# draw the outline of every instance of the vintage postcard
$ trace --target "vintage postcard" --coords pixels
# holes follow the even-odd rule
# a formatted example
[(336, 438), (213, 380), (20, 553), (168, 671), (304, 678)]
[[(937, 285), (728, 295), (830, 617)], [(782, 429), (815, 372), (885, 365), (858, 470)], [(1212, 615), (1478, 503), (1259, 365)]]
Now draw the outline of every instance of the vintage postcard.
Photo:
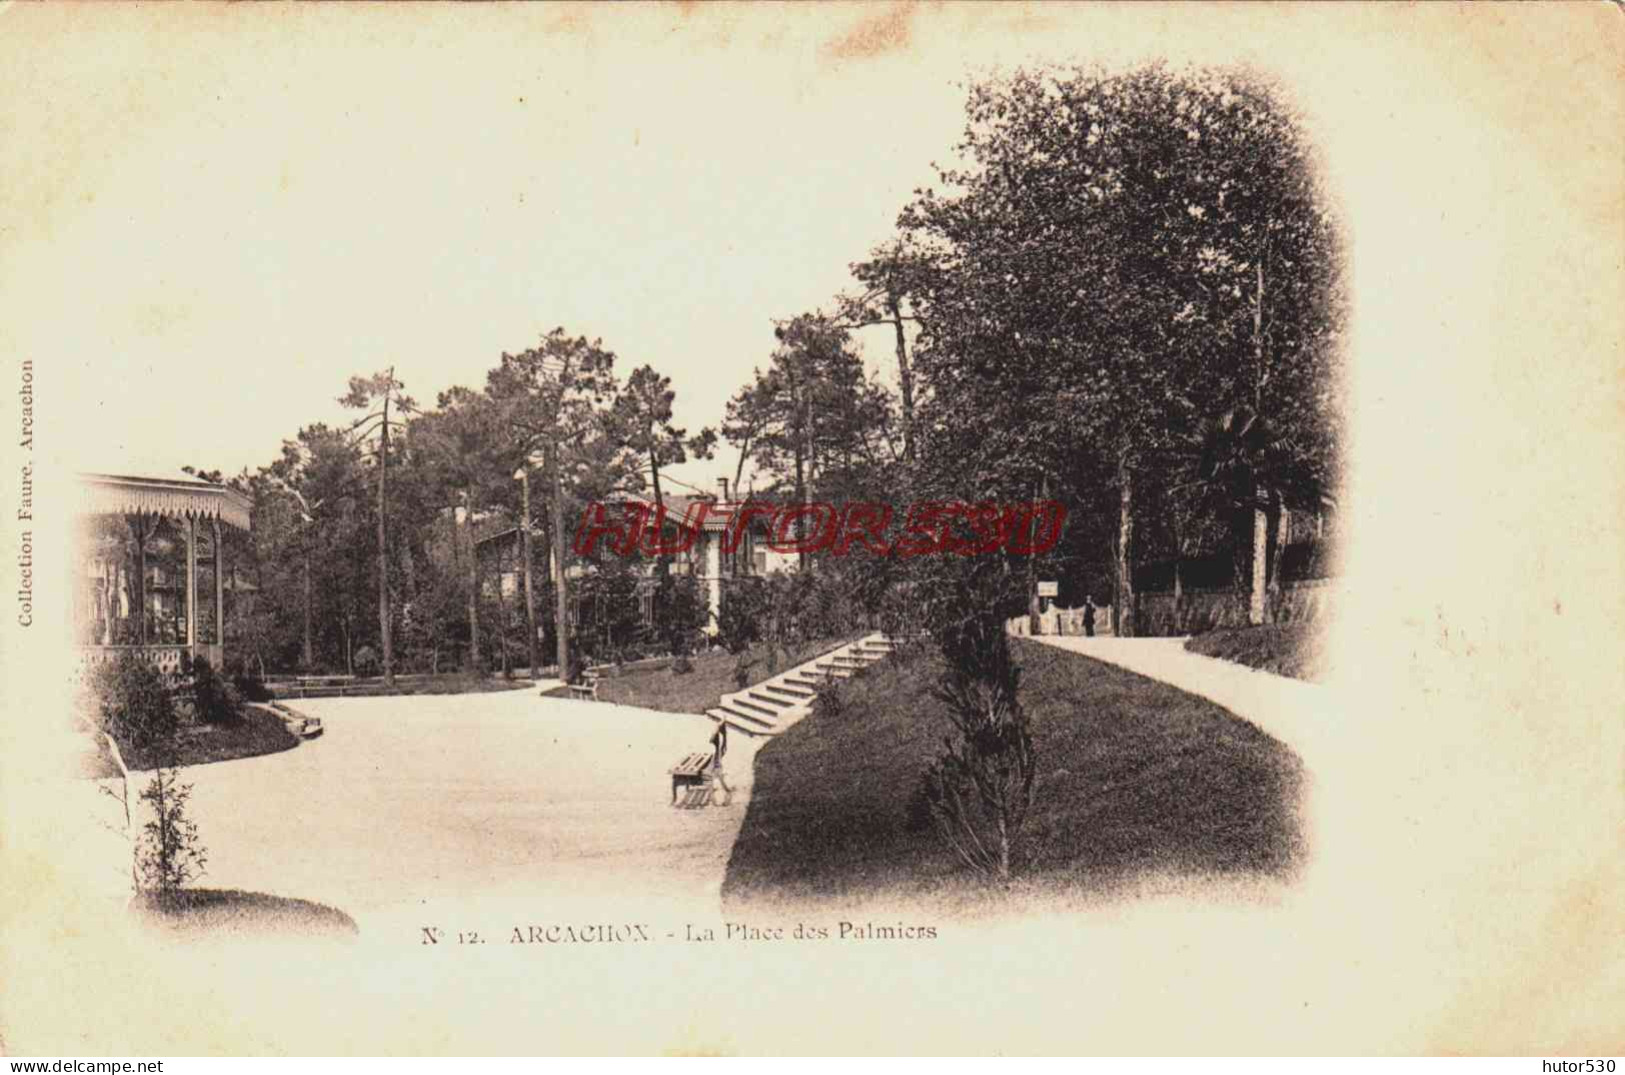
[(1625, 1042), (1625, 11), (1617, 4), (133, 5), (0, 5), (0, 344), (6, 380), (0, 1049), (13, 1056), (716, 1054), (1612, 1055)]

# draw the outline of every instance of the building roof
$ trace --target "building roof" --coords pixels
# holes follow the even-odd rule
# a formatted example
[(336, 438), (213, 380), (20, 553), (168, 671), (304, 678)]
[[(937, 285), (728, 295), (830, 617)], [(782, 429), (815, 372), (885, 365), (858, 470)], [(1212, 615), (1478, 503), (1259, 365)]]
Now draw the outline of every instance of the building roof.
[(109, 473), (80, 473), (79, 478), (89, 514), (97, 515), (152, 514), (174, 518), (215, 519), (245, 531), (250, 528), (250, 503), (245, 497), (228, 487), (207, 482), (182, 472), (171, 476), (149, 476)]

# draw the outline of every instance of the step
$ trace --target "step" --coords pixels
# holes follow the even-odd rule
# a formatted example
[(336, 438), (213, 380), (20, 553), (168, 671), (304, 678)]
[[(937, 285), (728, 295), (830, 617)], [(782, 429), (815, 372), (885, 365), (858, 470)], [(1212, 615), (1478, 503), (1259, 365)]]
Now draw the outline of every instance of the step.
[(755, 735), (763, 735), (774, 734), (777, 729), (773, 721), (755, 716), (735, 709), (727, 705), (722, 705), (708, 710), (706, 715), (745, 733)]
[(766, 688), (749, 690), (748, 697), (753, 701), (759, 701), (769, 706), (776, 707), (775, 714), (800, 703), (804, 699), (792, 699), (775, 696)]
[(758, 689), (790, 698), (797, 702), (808, 701), (816, 697), (817, 692), (810, 688), (806, 688), (787, 682), (781, 682), (761, 685)]
[(783, 682), (793, 686), (803, 687), (815, 691), (825, 685), (830, 677), (827, 672), (820, 670), (810, 670), (808, 671), (792, 673), (786, 676)]
[(720, 703), (723, 707), (732, 707), (753, 714), (771, 721), (778, 716), (778, 711), (760, 702), (750, 700), (748, 695), (743, 693), (734, 693), (728, 695), (724, 695)]

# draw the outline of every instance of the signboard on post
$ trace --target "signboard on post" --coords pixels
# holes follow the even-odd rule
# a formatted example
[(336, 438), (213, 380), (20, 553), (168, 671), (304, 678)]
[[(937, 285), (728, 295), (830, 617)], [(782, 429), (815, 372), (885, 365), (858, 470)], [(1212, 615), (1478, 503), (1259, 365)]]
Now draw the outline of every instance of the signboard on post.
[(1038, 581), (1038, 597), (1048, 597), (1053, 598), (1058, 597), (1058, 581)]

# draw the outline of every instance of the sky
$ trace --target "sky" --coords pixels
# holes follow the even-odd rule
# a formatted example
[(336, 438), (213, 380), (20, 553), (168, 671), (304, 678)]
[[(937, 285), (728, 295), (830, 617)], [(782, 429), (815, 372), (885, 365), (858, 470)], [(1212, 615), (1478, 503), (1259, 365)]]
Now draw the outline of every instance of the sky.
[[(846, 267), (889, 234), (899, 208), (949, 152), (961, 124), (963, 64), (947, 63), (905, 80), (882, 58), (841, 58), (852, 27), (889, 13), (876, 7), (817, 17), (720, 19), (644, 10), (640, 20), (518, 11), (364, 19), (326, 13), (267, 22), (220, 10), (162, 36), (131, 37), (132, 24), (86, 28), (37, 73), (48, 88), (11, 146), (33, 165), (23, 192), (42, 211), (11, 225), (24, 236), (5, 259), (7, 291), (30, 293), (21, 346), (95, 409), (94, 440), (69, 447), (89, 465), (216, 466), (230, 472), (269, 461), (303, 423), (345, 419), (335, 402), (349, 376), (393, 366), (420, 404), (456, 383), (478, 386), (503, 351), (521, 351), (555, 326), (604, 340), (622, 376), (645, 362), (674, 378), (678, 422), (692, 429), (720, 422), (726, 400), (772, 352), (772, 321), (826, 304), (851, 281)], [(731, 456), (679, 472), (707, 485), (734, 468)], [(876, 372), (891, 373), (889, 336), (874, 346)]]
[[(452, 385), (480, 386), (486, 370), (557, 326), (604, 341), (623, 376), (646, 362), (674, 379), (677, 423), (692, 430), (720, 423), (726, 401), (772, 353), (772, 321), (823, 306), (853, 284), (847, 267), (893, 233), (897, 212), (952, 154), (962, 128), (966, 81), (1025, 63), (1270, 62), (1311, 102), (1323, 87), (1346, 93), (1314, 47), (1271, 56), (1256, 34), (1259, 12), (1173, 7), (864, 4), (634, 7), (358, 5), (264, 9), (5, 8), (0, 27), (0, 151), (5, 154), (0, 344), (37, 362), (42, 409), (55, 402), (75, 420), (73, 435), (42, 442), (70, 468), (171, 471), (186, 463), (233, 472), (267, 463), (303, 424), (348, 420), (336, 402), (349, 376), (393, 367), (420, 404)], [(894, 378), (891, 335), (883, 326), (858, 333), (872, 371)], [(726, 444), (716, 460), (680, 467), (673, 476), (708, 487), (735, 467)], [(1307, 12), (1282, 9), (1269, 27), (1309, 29)]]

